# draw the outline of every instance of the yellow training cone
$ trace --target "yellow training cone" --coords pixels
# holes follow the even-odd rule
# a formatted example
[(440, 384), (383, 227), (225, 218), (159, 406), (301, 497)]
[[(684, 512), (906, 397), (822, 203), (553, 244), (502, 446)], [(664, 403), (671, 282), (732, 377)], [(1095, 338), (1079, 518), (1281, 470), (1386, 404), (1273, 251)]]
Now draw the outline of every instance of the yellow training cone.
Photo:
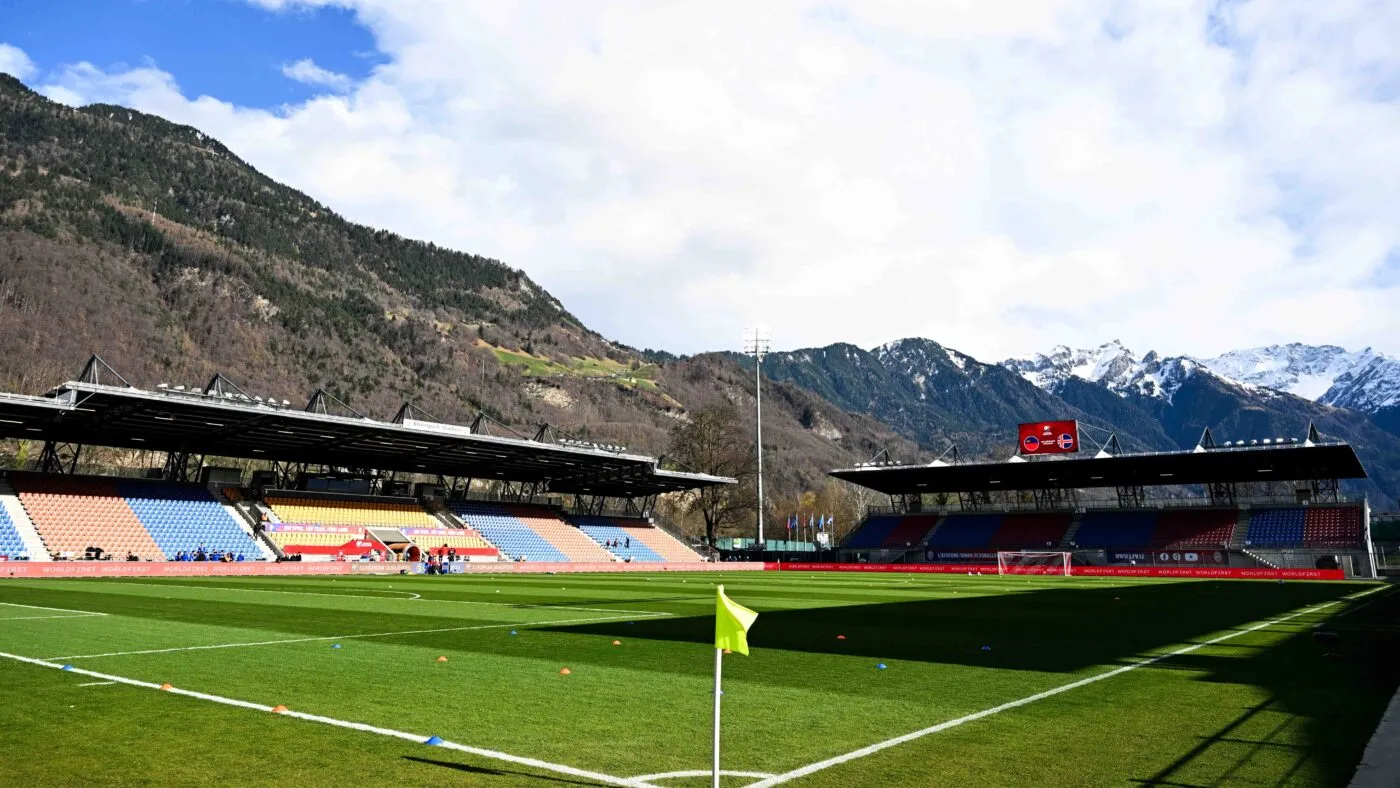
[(448, 661), (446, 656), (439, 656), (436, 661), (440, 663), (442, 662), (446, 662)]

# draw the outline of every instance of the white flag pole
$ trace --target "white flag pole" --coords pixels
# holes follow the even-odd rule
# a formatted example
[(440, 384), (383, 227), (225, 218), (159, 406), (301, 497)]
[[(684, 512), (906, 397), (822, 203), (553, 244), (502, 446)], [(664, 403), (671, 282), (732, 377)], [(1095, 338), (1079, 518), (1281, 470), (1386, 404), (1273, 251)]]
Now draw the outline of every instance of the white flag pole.
[(721, 674), (723, 650), (717, 647), (715, 651), (714, 709), (713, 738), (713, 755), (712, 788), (720, 788), (720, 729), (721, 697)]

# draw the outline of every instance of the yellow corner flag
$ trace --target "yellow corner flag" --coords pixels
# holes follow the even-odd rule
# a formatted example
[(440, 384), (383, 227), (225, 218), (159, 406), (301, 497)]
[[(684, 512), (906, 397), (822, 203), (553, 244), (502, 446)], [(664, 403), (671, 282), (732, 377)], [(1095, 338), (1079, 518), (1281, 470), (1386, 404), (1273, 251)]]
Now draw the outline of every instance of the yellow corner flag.
[(715, 648), (720, 649), (728, 649), (745, 655), (749, 654), (747, 639), (747, 632), (758, 616), (756, 612), (736, 603), (725, 595), (723, 584), (718, 589), (716, 619), (716, 631)]

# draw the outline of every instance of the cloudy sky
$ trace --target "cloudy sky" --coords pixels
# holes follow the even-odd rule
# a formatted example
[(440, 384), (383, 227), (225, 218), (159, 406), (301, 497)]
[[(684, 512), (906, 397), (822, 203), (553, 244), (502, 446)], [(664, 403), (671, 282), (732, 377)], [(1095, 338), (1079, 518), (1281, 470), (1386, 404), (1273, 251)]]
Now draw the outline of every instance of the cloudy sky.
[(1118, 338), (1134, 349), (1206, 355), (1234, 347), (1299, 340), (1400, 352), (1400, 2), (1380, 0), (1028, 0), (636, 1), (386, 0), (8, 0), (0, 12), (0, 67), (59, 102), (118, 102), (199, 127), (275, 178), (302, 189), (354, 220), (503, 260), (528, 272), (592, 327), (628, 344), (688, 352), (737, 346), (744, 326), (764, 322), (782, 349), (847, 340), (865, 346), (922, 335), (985, 359)]

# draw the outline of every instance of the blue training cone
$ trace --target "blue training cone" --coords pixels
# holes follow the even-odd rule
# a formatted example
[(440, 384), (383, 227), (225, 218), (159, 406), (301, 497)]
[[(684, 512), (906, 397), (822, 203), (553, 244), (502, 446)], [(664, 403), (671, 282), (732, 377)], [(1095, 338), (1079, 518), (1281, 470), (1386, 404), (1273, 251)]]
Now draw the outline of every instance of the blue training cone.
[(61, 667), (61, 670), (69, 671), (73, 670), (73, 666), (70, 664), (66, 664)]
[(434, 735), (429, 738), (424, 742), (425, 744), (435, 746), (443, 744), (443, 740), (441, 737)]
[(342, 648), (341, 644), (337, 643), (338, 644), (333, 644), (332, 647), (334, 649), (338, 649)]
[(992, 650), (990, 646), (989, 645), (985, 645), (980, 649), (983, 651), (990, 651)]
[(879, 670), (885, 670), (887, 667), (885, 663), (880, 663), (875, 667)]
[(512, 630), (508, 633), (512, 636), (518, 635), (516, 630)]

